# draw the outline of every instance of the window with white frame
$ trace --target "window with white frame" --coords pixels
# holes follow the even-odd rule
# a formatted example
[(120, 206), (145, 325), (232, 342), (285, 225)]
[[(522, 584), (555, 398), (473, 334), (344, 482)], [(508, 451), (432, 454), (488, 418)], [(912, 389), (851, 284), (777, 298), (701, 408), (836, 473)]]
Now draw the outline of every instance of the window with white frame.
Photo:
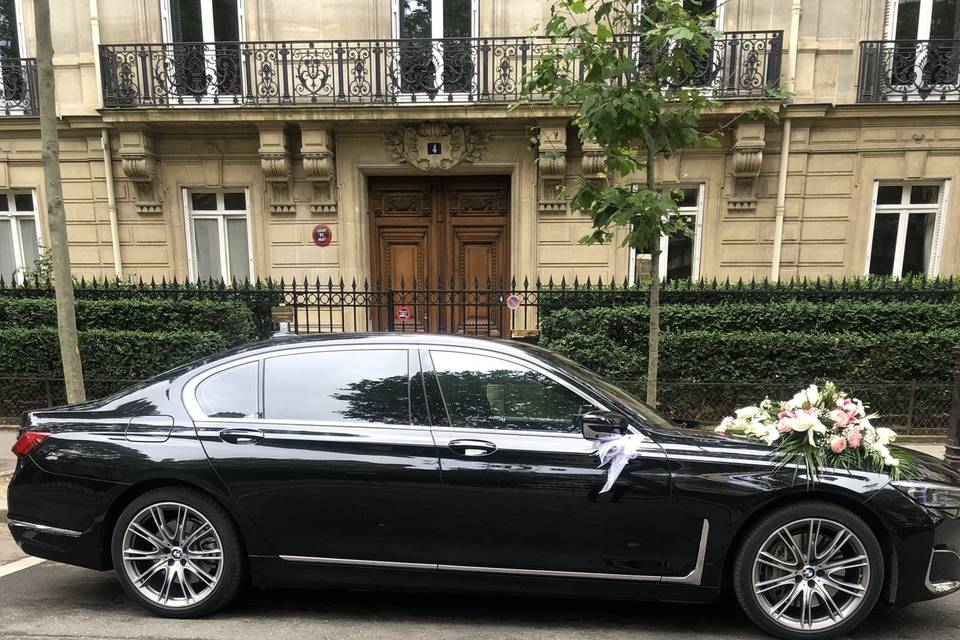
[(28, 190), (0, 191), (0, 276), (6, 281), (21, 282), (25, 271), (33, 267), (40, 254), (40, 237), (36, 201), (33, 192)]
[(249, 200), (247, 190), (185, 190), (184, 195), (189, 252), (189, 275), (192, 280), (208, 280), (241, 281), (254, 278), (249, 221)]
[(872, 218), (866, 270), (868, 274), (900, 277), (913, 274), (933, 276), (937, 274), (940, 250), (940, 232), (948, 182), (931, 184), (891, 183), (877, 183)]
[[(693, 187), (674, 189), (675, 197), (679, 194), (678, 213), (689, 229), (691, 235), (677, 234), (662, 237), (660, 243), (659, 272), (663, 280), (679, 279), (689, 279), (694, 280), (700, 278), (700, 252), (704, 185)], [(636, 281), (641, 274), (648, 270), (638, 263), (645, 260), (649, 262), (649, 254), (638, 254), (635, 249), (631, 249), (631, 281)]]

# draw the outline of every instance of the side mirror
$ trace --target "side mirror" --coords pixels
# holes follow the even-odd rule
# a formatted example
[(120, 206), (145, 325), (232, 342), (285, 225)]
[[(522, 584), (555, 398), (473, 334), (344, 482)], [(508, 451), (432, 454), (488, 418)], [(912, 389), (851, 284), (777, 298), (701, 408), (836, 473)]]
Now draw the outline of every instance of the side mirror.
[(627, 418), (616, 412), (596, 410), (576, 417), (575, 423), (580, 429), (585, 439), (596, 440), (617, 435), (626, 435), (628, 428)]

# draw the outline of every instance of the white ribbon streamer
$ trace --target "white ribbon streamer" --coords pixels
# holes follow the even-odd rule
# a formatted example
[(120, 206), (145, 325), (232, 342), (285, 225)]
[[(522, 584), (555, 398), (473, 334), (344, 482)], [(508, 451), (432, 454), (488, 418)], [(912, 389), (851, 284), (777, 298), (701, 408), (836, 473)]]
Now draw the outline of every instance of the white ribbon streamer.
[(638, 457), (640, 445), (647, 440), (641, 433), (630, 433), (626, 435), (604, 439), (598, 447), (596, 453), (600, 461), (599, 468), (609, 463), (607, 481), (599, 493), (608, 492), (613, 486), (628, 462)]

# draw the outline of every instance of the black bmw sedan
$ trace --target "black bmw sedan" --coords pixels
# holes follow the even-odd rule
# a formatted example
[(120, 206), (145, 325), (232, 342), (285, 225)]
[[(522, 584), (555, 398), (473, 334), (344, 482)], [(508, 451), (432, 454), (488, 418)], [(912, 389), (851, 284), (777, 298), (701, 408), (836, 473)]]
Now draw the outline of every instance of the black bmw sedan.
[[(20, 461), (9, 488), (9, 526), (20, 547), (31, 555), (99, 570), (114, 569), (129, 596), (157, 615), (183, 618), (207, 614), (227, 604), (244, 584), (495, 591), (562, 596), (707, 602), (730, 589), (758, 626), (783, 638), (826, 638), (846, 632), (863, 620), (880, 600), (903, 605), (960, 591), (960, 476), (935, 459), (917, 454), (913, 465), (921, 477), (900, 483), (874, 472), (824, 470), (814, 486), (798, 471), (780, 468), (767, 447), (674, 424), (622, 390), (548, 350), (515, 343), (455, 337), (380, 334), (272, 339), (174, 370), (107, 399), (25, 415), (15, 449)], [(636, 454), (606, 493), (607, 469), (598, 467), (597, 444), (626, 433), (643, 434)]]

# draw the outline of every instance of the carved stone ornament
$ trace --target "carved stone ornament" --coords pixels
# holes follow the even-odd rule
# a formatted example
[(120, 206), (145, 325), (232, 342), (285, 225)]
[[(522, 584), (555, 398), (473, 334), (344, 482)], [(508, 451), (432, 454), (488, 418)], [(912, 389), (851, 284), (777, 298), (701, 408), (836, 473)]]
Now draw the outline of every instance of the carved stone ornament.
[(448, 170), (463, 162), (476, 162), (481, 160), (486, 150), (487, 138), (485, 134), (474, 132), (469, 125), (453, 125), (437, 122), (426, 122), (417, 127), (405, 126), (394, 132), (385, 133), (386, 144), (393, 160), (399, 162), (404, 162), (422, 170)]
[(328, 128), (315, 126), (304, 122), (301, 126), (302, 137), (301, 156), (306, 180), (312, 184), (313, 191), (310, 207), (311, 213), (319, 215), (336, 215), (337, 210), (333, 134)]
[(590, 141), (583, 141), (582, 146), (581, 173), (584, 178), (590, 179), (599, 178), (605, 171), (605, 166), (606, 156), (601, 147), (598, 143)]
[(756, 209), (757, 201), (757, 186), (765, 145), (765, 126), (761, 123), (743, 123), (738, 126), (736, 133), (736, 141), (734, 145), (733, 163), (734, 171), (734, 193), (727, 198), (729, 209), (737, 211), (751, 211)]
[(258, 153), (260, 160), (262, 173), (267, 187), (267, 206), (269, 213), (277, 215), (295, 213), (296, 207), (293, 201), (292, 184), (292, 168), (286, 133), (283, 123), (270, 123), (259, 126), (260, 146)]
[(562, 191), (566, 181), (566, 171), (567, 167), (566, 156), (567, 152), (566, 121), (541, 124), (539, 135), (538, 161), (539, 177), (539, 197), (538, 209), (540, 213), (563, 213), (567, 211), (568, 203)]
[(135, 207), (138, 214), (162, 214), (162, 190), (159, 183), (159, 162), (153, 152), (153, 139), (145, 128), (134, 128), (119, 131), (120, 148), (119, 155), (122, 173), (133, 185), (135, 193)]

